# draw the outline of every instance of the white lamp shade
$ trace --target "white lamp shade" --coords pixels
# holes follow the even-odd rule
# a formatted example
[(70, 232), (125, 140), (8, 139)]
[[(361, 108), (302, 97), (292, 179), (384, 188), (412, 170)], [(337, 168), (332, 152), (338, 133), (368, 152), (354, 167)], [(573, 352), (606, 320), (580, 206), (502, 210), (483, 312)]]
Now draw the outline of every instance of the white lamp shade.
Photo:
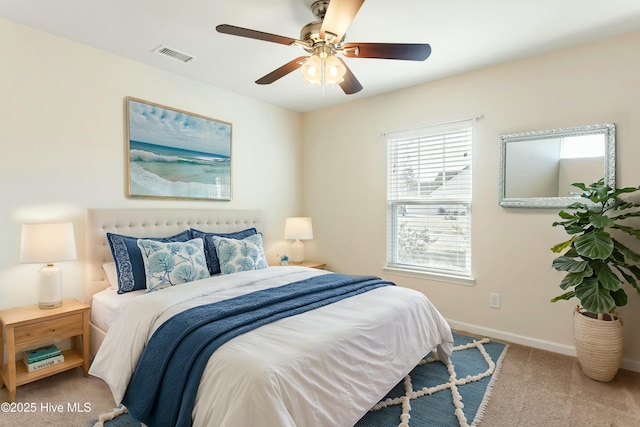
[(40, 224), (23, 224), (22, 228), (20, 260), (21, 263), (51, 263), (55, 262), (73, 260), (77, 258), (74, 232), (72, 223), (42, 223)]
[(285, 227), (285, 239), (302, 240), (308, 240), (313, 239), (312, 221), (310, 217), (292, 217), (290, 218), (286, 218)]

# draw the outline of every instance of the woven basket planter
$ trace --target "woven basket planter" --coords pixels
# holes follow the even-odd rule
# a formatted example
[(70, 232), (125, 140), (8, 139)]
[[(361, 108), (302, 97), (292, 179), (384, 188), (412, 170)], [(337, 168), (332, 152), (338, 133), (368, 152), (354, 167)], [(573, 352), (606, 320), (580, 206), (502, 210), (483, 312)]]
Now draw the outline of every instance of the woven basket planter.
[(589, 378), (599, 381), (607, 382), (613, 379), (620, 367), (622, 359), (623, 341), (622, 321), (618, 319), (608, 321), (595, 319), (582, 314), (578, 306), (574, 313), (574, 339), (577, 356), (582, 370)]

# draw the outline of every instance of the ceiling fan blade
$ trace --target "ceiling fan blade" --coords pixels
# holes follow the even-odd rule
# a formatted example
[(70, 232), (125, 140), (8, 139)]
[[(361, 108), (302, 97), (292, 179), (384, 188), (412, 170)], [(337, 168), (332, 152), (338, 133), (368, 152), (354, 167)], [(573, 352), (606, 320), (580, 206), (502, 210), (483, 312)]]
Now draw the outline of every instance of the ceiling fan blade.
[(302, 56), (297, 58), (282, 66), (268, 74), (257, 80), (255, 83), (263, 85), (270, 84), (290, 73), (301, 67), (309, 56)]
[(344, 93), (348, 95), (356, 93), (363, 89), (362, 85), (360, 83), (344, 61), (341, 58), (337, 58), (342, 62), (345, 67), (346, 71), (344, 77), (343, 75), (344, 80), (339, 84), (342, 89)]
[(287, 45), (290, 45), (298, 40), (288, 37), (281, 36), (259, 31), (225, 24), (221, 24), (216, 27), (216, 30), (221, 33), (238, 36), (265, 41)]
[[(364, 0), (330, 0), (327, 10), (322, 23), (319, 35), (321, 39), (326, 40), (326, 33), (330, 33), (335, 36), (334, 43), (339, 42), (343, 38), (346, 31), (351, 24), (357, 13), (364, 2)], [(332, 41), (331, 38), (327, 41)]]
[(343, 47), (343, 56), (351, 58), (368, 58), (391, 59), (401, 60), (424, 61), (431, 55), (431, 48), (429, 44), (382, 43), (346, 43)]

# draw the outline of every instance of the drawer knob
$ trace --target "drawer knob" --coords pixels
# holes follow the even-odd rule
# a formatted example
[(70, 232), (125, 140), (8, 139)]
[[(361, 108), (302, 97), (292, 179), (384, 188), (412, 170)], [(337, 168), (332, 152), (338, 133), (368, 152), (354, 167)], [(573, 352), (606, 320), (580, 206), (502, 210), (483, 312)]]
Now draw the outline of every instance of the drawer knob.
[(54, 332), (57, 330), (54, 328), (52, 328), (51, 331)]

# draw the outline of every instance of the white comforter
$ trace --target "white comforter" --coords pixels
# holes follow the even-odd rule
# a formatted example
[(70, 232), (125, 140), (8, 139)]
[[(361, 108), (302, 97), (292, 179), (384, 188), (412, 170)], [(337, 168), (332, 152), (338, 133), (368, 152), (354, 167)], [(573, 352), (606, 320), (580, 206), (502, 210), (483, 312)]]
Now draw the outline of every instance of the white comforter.
[[(397, 286), (379, 288), (299, 315), (276, 321), (235, 338), (220, 347), (209, 360), (198, 391), (193, 414), (193, 426), (332, 426), (352, 426), (429, 352), (437, 348), (440, 359), (448, 359), (454, 342), (448, 324), (425, 296), (419, 292)], [(210, 278), (147, 294), (126, 303), (120, 308), (90, 369), (91, 374), (104, 380), (109, 386), (117, 403), (121, 401), (145, 344), (157, 327), (168, 318), (188, 308), (299, 280), (328, 272), (300, 267), (271, 267), (267, 269)]]

